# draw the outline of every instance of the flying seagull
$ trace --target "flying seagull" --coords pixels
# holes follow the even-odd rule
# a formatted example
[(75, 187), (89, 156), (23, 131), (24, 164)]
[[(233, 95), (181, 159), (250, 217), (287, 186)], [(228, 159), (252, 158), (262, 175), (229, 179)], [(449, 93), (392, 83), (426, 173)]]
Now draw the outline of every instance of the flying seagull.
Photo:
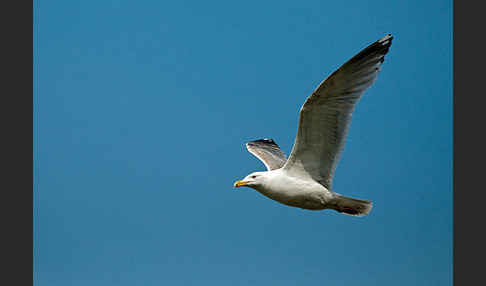
[(393, 38), (390, 34), (371, 44), (345, 63), (322, 82), (317, 88), (307, 99), (301, 108), (297, 135), (290, 155), (288, 160), (284, 153), (272, 139), (262, 139), (246, 143), (247, 150), (262, 161), (268, 170), (261, 172), (255, 172), (234, 183), (234, 187), (247, 186), (274, 200), (289, 206), (312, 210), (332, 209), (351, 216), (363, 216), (369, 213), (372, 207), (372, 202), (343, 196), (333, 191), (331, 185), (334, 172), (343, 148), (352, 113), (363, 92), (375, 81), (385, 57), (391, 45)]

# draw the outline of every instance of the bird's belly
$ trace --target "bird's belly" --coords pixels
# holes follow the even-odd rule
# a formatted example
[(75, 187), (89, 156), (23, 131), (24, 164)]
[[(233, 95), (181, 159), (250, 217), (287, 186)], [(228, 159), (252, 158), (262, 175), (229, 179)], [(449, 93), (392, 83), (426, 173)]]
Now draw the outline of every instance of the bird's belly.
[(313, 183), (305, 183), (293, 184), (291, 183), (283, 185), (264, 188), (258, 191), (269, 198), (289, 206), (312, 210), (321, 210), (327, 208), (327, 202), (332, 198), (332, 194), (320, 184), (311, 182)]

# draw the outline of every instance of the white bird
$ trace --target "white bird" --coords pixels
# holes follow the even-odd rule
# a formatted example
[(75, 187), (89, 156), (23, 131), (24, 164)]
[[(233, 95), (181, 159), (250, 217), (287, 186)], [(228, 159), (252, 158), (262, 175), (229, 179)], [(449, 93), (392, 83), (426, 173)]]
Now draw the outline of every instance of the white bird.
[(299, 126), (295, 142), (288, 160), (277, 144), (271, 139), (262, 139), (246, 143), (247, 150), (262, 161), (268, 170), (261, 172), (255, 172), (234, 183), (234, 187), (247, 186), (276, 201), (286, 205), (311, 210), (331, 209), (353, 216), (363, 216), (369, 213), (372, 207), (372, 202), (343, 196), (331, 190), (331, 185), (334, 172), (343, 148), (352, 113), (363, 92), (374, 82), (392, 42), (393, 37), (389, 34), (365, 48), (325, 79), (307, 99), (300, 110)]

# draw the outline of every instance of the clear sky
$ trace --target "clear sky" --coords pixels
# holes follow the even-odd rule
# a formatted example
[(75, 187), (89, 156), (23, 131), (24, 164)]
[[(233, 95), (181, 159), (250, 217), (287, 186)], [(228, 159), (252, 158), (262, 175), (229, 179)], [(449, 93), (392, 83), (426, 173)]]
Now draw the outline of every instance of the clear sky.
[[(159, 285), (452, 285), (452, 1), (74, 1), (35, 0), (34, 73), (34, 148), (35, 152), (34, 283), (41, 286)], [(334, 190), (342, 194), (375, 202), (370, 215), (358, 219), (331, 211), (313, 212), (281, 205), (248, 188), (233, 189), (233, 181), (266, 167), (243, 147), (246, 141), (267, 137), (275, 140), (288, 155), (296, 135), (299, 107), (323, 79), (361, 49), (389, 33), (395, 37), (378, 79), (358, 103), (333, 183)]]

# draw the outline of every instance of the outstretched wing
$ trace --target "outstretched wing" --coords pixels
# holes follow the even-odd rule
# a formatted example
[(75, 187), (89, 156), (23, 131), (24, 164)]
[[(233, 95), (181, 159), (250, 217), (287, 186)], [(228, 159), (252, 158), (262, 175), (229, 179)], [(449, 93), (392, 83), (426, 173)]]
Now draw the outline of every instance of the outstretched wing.
[(247, 150), (252, 154), (262, 161), (268, 170), (273, 170), (281, 168), (285, 163), (287, 159), (286, 156), (276, 143), (271, 139), (262, 139), (258, 140), (252, 141), (246, 143)]
[(390, 34), (373, 43), (349, 60), (322, 82), (306, 101), (300, 111), (299, 126), (294, 145), (288, 160), (283, 168), (288, 172), (303, 177), (310, 177), (330, 190), (333, 175), (341, 153), (353, 111), (362, 94), (375, 80), (381, 68), (384, 58), (390, 48), (393, 38)]

